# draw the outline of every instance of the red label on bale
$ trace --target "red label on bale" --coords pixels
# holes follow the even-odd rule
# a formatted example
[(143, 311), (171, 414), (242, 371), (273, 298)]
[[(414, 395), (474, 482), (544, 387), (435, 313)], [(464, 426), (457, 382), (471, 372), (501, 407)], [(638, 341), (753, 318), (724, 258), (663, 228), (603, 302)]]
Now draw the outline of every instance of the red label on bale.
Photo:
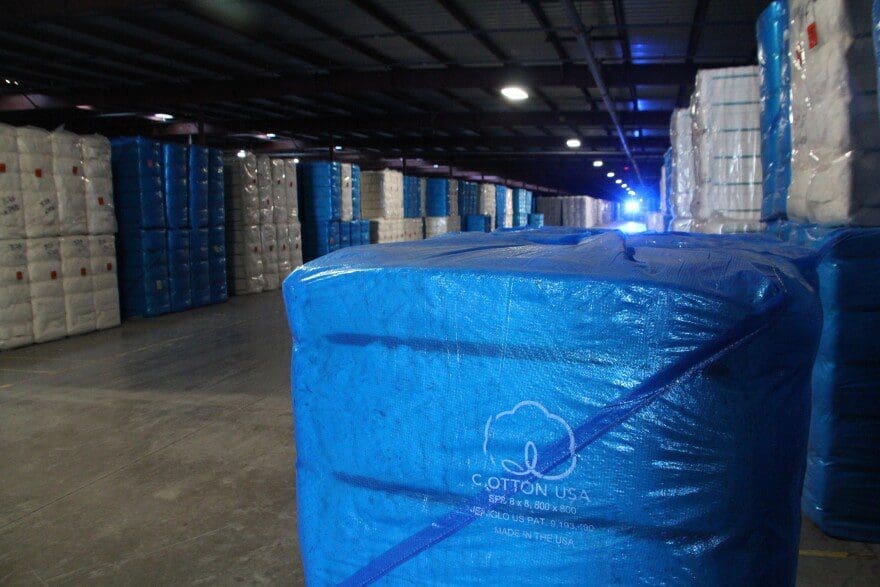
[(35, 170), (35, 176), (38, 178), (42, 178), (42, 169), (38, 169), (40, 168), (36, 169)]
[(0, 163), (0, 173), (5, 173), (6, 171), (6, 164), (4, 163)]
[(106, 270), (108, 271), (112, 271), (113, 267), (112, 263), (108, 262), (106, 265)]
[(99, 197), (98, 200), (98, 204), (101, 206), (105, 205), (104, 204), (104, 199), (103, 197)]
[(77, 166), (73, 166), (72, 169), (72, 173), (73, 175), (77, 175), (78, 173), (78, 168)]
[(53, 280), (57, 279), (57, 271), (51, 271), (50, 276), (51, 279)]
[(80, 271), (81, 276), (86, 276), (87, 274), (86, 268), (82, 267)]
[(16, 273), (16, 279), (19, 280), (23, 280), (23, 272), (19, 271), (17, 272)]
[(816, 47), (818, 43), (818, 39), (817, 26), (815, 21), (807, 26), (808, 46), (810, 50)]

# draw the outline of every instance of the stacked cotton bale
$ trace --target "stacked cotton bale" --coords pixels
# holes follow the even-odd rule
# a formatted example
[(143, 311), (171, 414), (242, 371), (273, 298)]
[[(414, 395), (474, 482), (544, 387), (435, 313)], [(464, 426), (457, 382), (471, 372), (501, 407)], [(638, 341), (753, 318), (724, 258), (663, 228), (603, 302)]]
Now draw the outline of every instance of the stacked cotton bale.
[(380, 171), (366, 171), (361, 174), (361, 218), (368, 219), (370, 223), (370, 242), (377, 243), (404, 241), (405, 237), (404, 219), (404, 177), (402, 173), (387, 169)]
[[(42, 342), (119, 325), (119, 297), (115, 274), (115, 260), (111, 265), (112, 283), (97, 292), (91, 257), (90, 239), (104, 235), (113, 242), (116, 225), (113, 212), (113, 194), (110, 185), (110, 149), (106, 138), (97, 136), (84, 137), (62, 130), (52, 132), (30, 127), (17, 128), (0, 124), (0, 266), (6, 271), (0, 279), (0, 349), (7, 349), (35, 342)], [(100, 308), (102, 319), (98, 322), (96, 310)]]
[(671, 156), (671, 190), (669, 196), (672, 215), (671, 230), (676, 231), (687, 232), (691, 230), (693, 223), (693, 216), (691, 210), (696, 191), (695, 164), (695, 155), (693, 143), (692, 117), (689, 109), (682, 108), (674, 111), (670, 122)]
[(480, 183), (478, 187), (478, 213), (490, 217), (490, 229), (494, 229), (496, 225), (495, 219), (496, 213), (495, 185), (487, 183)]
[(755, 232), (762, 229), (761, 217), (762, 189), (759, 75), (758, 66), (698, 70), (691, 110), (693, 118), (693, 136), (695, 151), (697, 190), (691, 209), (695, 222), (693, 228), (696, 232), (717, 233)]
[(543, 196), (535, 198), (535, 208), (537, 212), (544, 215), (544, 224), (547, 226), (563, 226), (563, 197), (557, 196)]
[(523, 188), (517, 188), (513, 190), (513, 226), (516, 227), (526, 226), (528, 223), (528, 214), (532, 212), (532, 192)]
[(450, 221), (449, 179), (444, 178), (428, 178), (426, 182), (425, 223), (425, 238), (431, 238), (455, 230)]
[(257, 157), (251, 153), (247, 153), (242, 157), (232, 155), (225, 158), (224, 176), (226, 197), (225, 203), (228, 228), (226, 235), (227, 267), (228, 278), (234, 295), (242, 295), (262, 292), (265, 287), (260, 235), (260, 214), (259, 195), (257, 183)]

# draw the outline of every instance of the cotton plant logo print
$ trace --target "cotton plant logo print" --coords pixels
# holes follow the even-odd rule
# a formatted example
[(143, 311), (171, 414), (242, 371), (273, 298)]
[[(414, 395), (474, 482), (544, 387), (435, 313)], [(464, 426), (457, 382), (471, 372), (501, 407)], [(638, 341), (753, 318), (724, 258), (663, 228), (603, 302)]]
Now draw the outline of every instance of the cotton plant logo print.
[[(483, 451), (495, 467), (499, 465), (509, 474), (520, 477), (533, 476), (538, 479), (552, 481), (564, 479), (572, 473), (576, 466), (575, 441), (572, 429), (564, 419), (546, 409), (541, 403), (534, 401), (522, 401), (509, 410), (501, 412), (487, 420), (485, 428)], [(542, 472), (545, 456), (541, 454), (541, 448), (561, 439), (568, 438), (568, 458), (553, 470)]]

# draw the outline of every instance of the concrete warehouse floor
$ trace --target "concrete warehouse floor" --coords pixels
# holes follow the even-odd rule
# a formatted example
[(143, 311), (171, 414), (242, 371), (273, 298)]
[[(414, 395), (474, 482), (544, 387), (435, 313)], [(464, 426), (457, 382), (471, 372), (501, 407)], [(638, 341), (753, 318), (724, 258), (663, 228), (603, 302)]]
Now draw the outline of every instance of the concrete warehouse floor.
[[(120, 328), (0, 354), (0, 585), (67, 584), (147, 584), (238, 583), (303, 584), (298, 554), (290, 404), (288, 386), (290, 339), (279, 293), (230, 299), (226, 304), (154, 319), (127, 322)], [(880, 585), (880, 546), (831, 540), (805, 520), (798, 581), (800, 585)]]

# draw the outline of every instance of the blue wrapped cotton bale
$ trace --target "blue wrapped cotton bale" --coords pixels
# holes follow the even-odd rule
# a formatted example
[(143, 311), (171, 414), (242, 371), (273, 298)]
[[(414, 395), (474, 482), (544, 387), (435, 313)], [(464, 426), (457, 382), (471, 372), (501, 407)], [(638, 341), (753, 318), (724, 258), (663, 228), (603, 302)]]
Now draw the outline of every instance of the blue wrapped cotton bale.
[(444, 217), (449, 215), (449, 202), (448, 195), (449, 187), (447, 178), (428, 178), (426, 181), (426, 216), (431, 217)]
[(168, 254), (166, 230), (142, 230), (131, 229), (119, 233), (117, 238), (119, 263), (119, 283), (121, 312), (124, 317), (152, 317), (171, 312), (168, 282)]
[(487, 215), (477, 214), (469, 214), (463, 217), (463, 223), (464, 225), (463, 230), (469, 232), (491, 232), (491, 217)]
[(528, 216), (532, 210), (532, 192), (522, 188), (513, 189), (513, 226), (516, 227), (526, 226), (528, 223)]
[(122, 137), (111, 140), (111, 157), (114, 193), (114, 201), (120, 233), (166, 228), (165, 215), (164, 180), (162, 169), (162, 149), (158, 143), (142, 137)]
[(167, 230), (168, 285), (170, 306), (171, 312), (179, 312), (192, 308), (191, 264), (190, 251), (190, 239), (189, 230), (183, 229)]
[(458, 210), (459, 214), (462, 218), (464, 224), (464, 217), (470, 214), (479, 214), (479, 185), (473, 182), (462, 180), (458, 182)]
[(340, 221), (336, 220), (328, 222), (328, 237), (329, 251), (336, 251), (341, 247), (340, 236)]
[(190, 220), (189, 224), (191, 228), (206, 228), (209, 224), (209, 216), (208, 212), (209, 198), (208, 152), (207, 148), (195, 145), (190, 145), (189, 150), (188, 174), (189, 182), (189, 214)]
[(190, 229), (191, 285), (193, 308), (211, 304), (210, 283), (210, 274), (209, 263), (210, 259), (209, 248), (209, 228)]
[(818, 338), (820, 317), (809, 251), (763, 238), (668, 235), (626, 237), (615, 231), (544, 229), (449, 235), (430, 240), (348, 249), (303, 266), (283, 283), (294, 346), (292, 372), (295, 422), (299, 537), (307, 584), (549, 584), (794, 585), (800, 520), (799, 504), (809, 412), (809, 373)]
[(370, 220), (360, 220), (361, 244), (370, 244)]
[(504, 222), (507, 212), (506, 186), (502, 185), (496, 185), (495, 192), (495, 228), (504, 228)]
[(404, 218), (416, 218), (421, 217), (420, 188), (420, 178), (415, 176), (404, 175), (403, 180), (403, 192)]
[(188, 201), (189, 197), (188, 170), (188, 151), (186, 145), (172, 144), (162, 144), (162, 167), (165, 202), (166, 225), (170, 230), (184, 229), (189, 226)]
[(209, 271), (210, 293), (210, 303), (214, 304), (223, 302), (228, 299), (227, 273), (226, 242), (225, 226), (222, 225), (209, 228)]
[(352, 220), (357, 221), (360, 216), (360, 166), (352, 164), (351, 167), (351, 180), (352, 202)]
[(528, 226), (532, 228), (539, 228), (544, 226), (544, 214), (540, 213), (530, 213), (528, 216)]
[(211, 148), (208, 151), (208, 223), (210, 227), (216, 227), (225, 225), (225, 186), (223, 164), (223, 154), (221, 149)]
[(785, 223), (772, 228), (775, 233), (793, 243), (813, 248), (821, 254), (818, 268), (819, 290), (823, 311), (823, 328), (812, 378), (813, 401), (810, 438), (803, 498), (803, 511), (826, 533), (841, 539), (880, 542), (880, 450), (880, 361), (880, 339), (874, 334), (880, 331), (880, 229), (832, 228)]
[(788, 33), (789, 17), (788, 0), (774, 0), (760, 15), (757, 22), (758, 60), (760, 68), (760, 83), (761, 111), (760, 115), (762, 171), (763, 180), (762, 218), (767, 221), (785, 218), (788, 189), (791, 179), (791, 129), (790, 116), (791, 86)]
[[(305, 162), (297, 164), (297, 187), (299, 202), (299, 214), (302, 230), (302, 245), (303, 257), (306, 262), (335, 250), (331, 248), (330, 220), (338, 220), (341, 203), (341, 169), (339, 163), (323, 162)], [(338, 233), (334, 247), (338, 247)]]
[(361, 233), (360, 221), (356, 220), (348, 223), (349, 229), (349, 242), (350, 246), (357, 246), (362, 244)]
[(339, 221), (339, 247), (343, 248), (351, 246), (350, 231), (350, 227), (351, 223), (346, 221)]

